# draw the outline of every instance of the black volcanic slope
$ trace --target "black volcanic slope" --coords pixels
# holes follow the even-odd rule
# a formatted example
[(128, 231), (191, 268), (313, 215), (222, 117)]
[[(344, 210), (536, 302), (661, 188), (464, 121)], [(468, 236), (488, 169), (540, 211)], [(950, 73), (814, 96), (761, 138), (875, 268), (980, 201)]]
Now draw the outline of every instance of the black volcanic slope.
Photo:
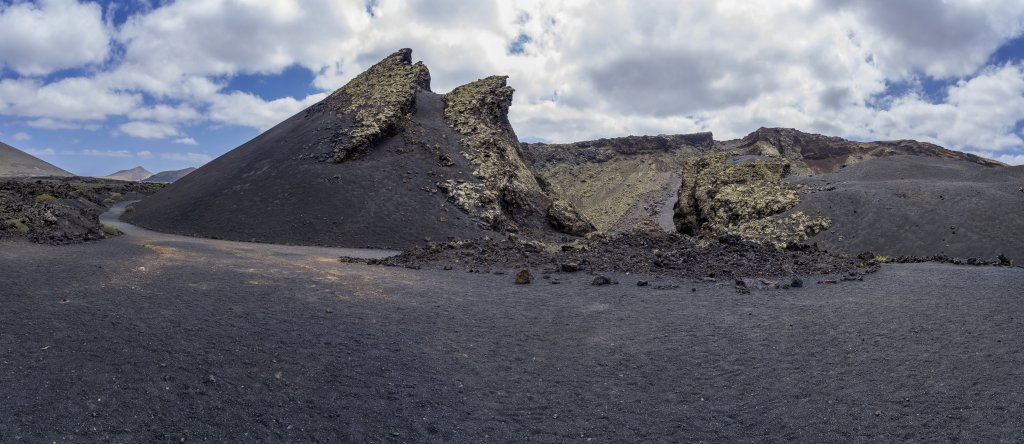
[(518, 143), (506, 117), (512, 94), (503, 77), (492, 77), (463, 86), (444, 96), (429, 91), (429, 73), (422, 63), (412, 64), (410, 50), (401, 50), (371, 68), (329, 97), (186, 176), (136, 205), (136, 210), (125, 219), (158, 231), (246, 241), (353, 247), (400, 248), (451, 238), (476, 238), (496, 234), (495, 230), (553, 236), (556, 230), (584, 233), (588, 224), (576, 218), (573, 210), (549, 198), (518, 156)]
[(837, 172), (789, 180), (808, 185), (795, 211), (824, 214), (832, 220), (833, 226), (810, 240), (826, 250), (856, 254), (867, 251), (886, 256), (928, 256), (941, 255), (960, 258), (977, 257), (990, 260), (1002, 253), (1018, 264), (1024, 261), (1024, 167), (989, 168), (971, 161), (915, 156), (897, 156), (869, 160), (848, 166)]
[(0, 143), (0, 177), (36, 177), (47, 176), (68, 177), (73, 176), (73, 174), (1, 142)]

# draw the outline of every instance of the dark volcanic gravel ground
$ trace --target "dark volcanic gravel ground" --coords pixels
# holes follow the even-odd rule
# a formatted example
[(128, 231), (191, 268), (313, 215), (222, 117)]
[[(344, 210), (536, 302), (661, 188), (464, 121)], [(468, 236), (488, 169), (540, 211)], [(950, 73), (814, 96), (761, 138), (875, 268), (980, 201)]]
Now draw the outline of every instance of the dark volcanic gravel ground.
[[(54, 247), (7, 241), (0, 245), (0, 442), (191, 441), (507, 442), (836, 441), (1015, 441), (1024, 429), (1024, 309), (1022, 269), (928, 264), (888, 265), (859, 283), (809, 284), (803, 288), (737, 294), (731, 285), (613, 274), (623, 284), (593, 287), (585, 273), (559, 275), (561, 284), (513, 285), (513, 276), (340, 263), (328, 256), (249, 245), (244, 248), (192, 239), (178, 241), (130, 233), (122, 237), (80, 245)], [(633, 285), (629, 280), (641, 278), (681, 287), (667, 291)]]

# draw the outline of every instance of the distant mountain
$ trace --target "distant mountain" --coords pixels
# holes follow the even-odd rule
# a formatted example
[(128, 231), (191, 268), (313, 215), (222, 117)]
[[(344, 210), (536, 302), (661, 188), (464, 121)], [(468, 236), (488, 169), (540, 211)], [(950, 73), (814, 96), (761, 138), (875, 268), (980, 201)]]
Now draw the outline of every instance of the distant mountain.
[(143, 180), (144, 182), (167, 183), (171, 183), (176, 181), (197, 169), (193, 167), (184, 169), (164, 171), (154, 174)]
[(0, 177), (29, 177), (52, 176), (68, 177), (74, 175), (66, 171), (22, 151), (0, 142)]
[(122, 170), (106, 176), (102, 176), (101, 178), (128, 181), (142, 181), (154, 175), (141, 166), (136, 167), (128, 170)]

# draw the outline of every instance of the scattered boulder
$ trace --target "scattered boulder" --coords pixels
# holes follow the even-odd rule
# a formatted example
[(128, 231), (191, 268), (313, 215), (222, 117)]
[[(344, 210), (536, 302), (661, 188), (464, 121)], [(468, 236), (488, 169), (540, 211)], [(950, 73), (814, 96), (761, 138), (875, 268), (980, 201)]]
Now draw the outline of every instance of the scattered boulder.
[(530, 284), (532, 279), (529, 270), (523, 269), (518, 272), (515, 279), (515, 283), (521, 285)]

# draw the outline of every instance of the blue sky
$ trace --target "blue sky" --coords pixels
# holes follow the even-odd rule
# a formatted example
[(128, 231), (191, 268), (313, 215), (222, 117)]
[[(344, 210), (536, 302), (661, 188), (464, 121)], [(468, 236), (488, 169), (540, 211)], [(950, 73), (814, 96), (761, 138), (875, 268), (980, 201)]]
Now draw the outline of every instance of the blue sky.
[(139, 165), (153, 171), (194, 167), (222, 154), (317, 101), (384, 56), (406, 46), (431, 69), (434, 90), (441, 92), (491, 74), (506, 74), (517, 91), (510, 118), (521, 139), (559, 142), (626, 135), (712, 131), (718, 139), (741, 137), (760, 126), (781, 126), (861, 140), (915, 138), (1017, 164), (1024, 163), (1024, 4), (1016, 0), (863, 2), (847, 0), (786, 0), (755, 2), (733, 0), (651, 1), (508, 1), (322, 0), (86, 1), (70, 0), (0, 1), (0, 6), (0, 140), (80, 175), (100, 175)]

